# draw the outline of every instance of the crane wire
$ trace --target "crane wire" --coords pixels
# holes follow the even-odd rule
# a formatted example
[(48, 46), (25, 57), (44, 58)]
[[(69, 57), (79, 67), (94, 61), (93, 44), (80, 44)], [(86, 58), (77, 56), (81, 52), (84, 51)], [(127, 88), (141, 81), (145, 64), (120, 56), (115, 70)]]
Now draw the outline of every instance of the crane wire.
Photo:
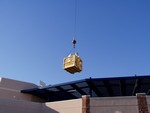
[(75, 2), (74, 7), (74, 26), (73, 37), (73, 41), (72, 39), (73, 48), (70, 50), (69, 54), (71, 54), (74, 50), (74, 53), (77, 53), (75, 45), (76, 43), (76, 31), (77, 17), (77, 0), (74, 0), (74, 4)]
[(74, 35), (73, 37), (75, 40), (76, 36), (76, 30), (77, 18), (77, 0), (75, 0), (75, 7), (74, 5), (75, 9), (74, 22)]

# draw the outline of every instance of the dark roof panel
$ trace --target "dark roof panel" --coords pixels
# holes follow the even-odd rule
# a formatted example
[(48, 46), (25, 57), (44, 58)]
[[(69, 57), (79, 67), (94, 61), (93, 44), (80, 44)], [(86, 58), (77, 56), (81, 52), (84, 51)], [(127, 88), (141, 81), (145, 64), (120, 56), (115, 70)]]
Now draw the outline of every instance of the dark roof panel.
[(143, 93), (150, 94), (150, 76), (132, 76), (130, 77), (125, 77), (107, 78), (92, 78), (76, 81), (66, 83), (62, 84), (52, 85), (41, 88), (27, 89), (22, 90), (21, 92), (25, 93), (29, 93), (40, 97), (46, 100), (47, 101), (55, 101), (64, 100), (81, 98), (82, 95), (89, 95), (92, 97), (105, 97), (124, 96), (131, 96), (136, 94), (137, 93)]

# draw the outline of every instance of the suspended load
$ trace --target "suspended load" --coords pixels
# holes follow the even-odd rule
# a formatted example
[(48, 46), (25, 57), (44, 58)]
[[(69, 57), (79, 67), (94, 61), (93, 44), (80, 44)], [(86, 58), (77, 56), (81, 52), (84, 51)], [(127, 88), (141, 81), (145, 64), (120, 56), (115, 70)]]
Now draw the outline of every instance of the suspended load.
[[(65, 70), (70, 73), (73, 74), (77, 72), (81, 72), (82, 70), (82, 61), (77, 52), (73, 53), (75, 54), (70, 54), (65, 58), (64, 59), (64, 63), (63, 67), (64, 65), (64, 70)], [(74, 40), (72, 41), (74, 48), (75, 49), (76, 40)]]
[(80, 57), (79, 57), (76, 53), (72, 55), (71, 53), (68, 57), (64, 58), (64, 70), (65, 70), (73, 74), (77, 72), (81, 72), (82, 70), (82, 61)]

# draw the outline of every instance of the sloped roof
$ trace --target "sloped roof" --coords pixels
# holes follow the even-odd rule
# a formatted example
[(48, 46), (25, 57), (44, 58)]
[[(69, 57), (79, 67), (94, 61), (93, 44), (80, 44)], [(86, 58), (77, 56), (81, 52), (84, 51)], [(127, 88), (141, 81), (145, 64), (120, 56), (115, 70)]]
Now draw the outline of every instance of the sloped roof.
[(81, 98), (82, 95), (89, 95), (92, 97), (105, 97), (124, 96), (132, 96), (136, 94), (137, 93), (146, 93), (148, 96), (150, 93), (150, 76), (146, 75), (148, 76), (136, 76), (122, 77), (104, 78), (91, 78), (75, 81), (70, 82), (66, 83), (48, 86), (41, 88), (25, 89), (20, 92), (25, 93), (29, 93), (40, 97), (50, 102), (53, 101), (57, 101), (64, 100)]

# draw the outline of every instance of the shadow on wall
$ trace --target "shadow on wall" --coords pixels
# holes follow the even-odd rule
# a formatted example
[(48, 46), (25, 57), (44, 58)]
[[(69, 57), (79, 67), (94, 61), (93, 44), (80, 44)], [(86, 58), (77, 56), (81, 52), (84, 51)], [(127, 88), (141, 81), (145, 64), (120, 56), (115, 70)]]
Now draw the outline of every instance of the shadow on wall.
[(42, 106), (41, 113), (59, 113), (59, 112), (49, 107), (47, 107), (43, 102)]

